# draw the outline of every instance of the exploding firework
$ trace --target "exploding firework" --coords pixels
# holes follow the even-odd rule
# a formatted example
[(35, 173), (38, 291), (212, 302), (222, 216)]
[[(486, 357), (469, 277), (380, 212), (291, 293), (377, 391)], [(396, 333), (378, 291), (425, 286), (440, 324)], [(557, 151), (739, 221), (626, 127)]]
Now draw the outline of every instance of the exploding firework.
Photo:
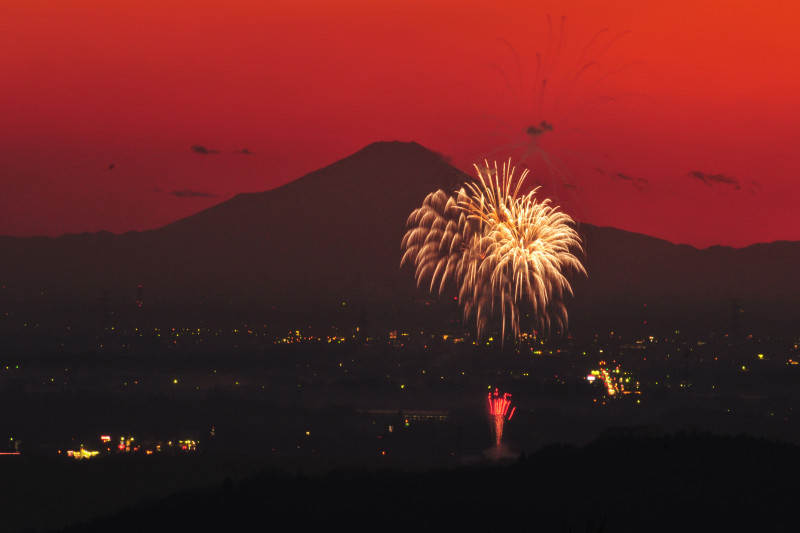
[(501, 397), (498, 388), (492, 393), (488, 393), (488, 412), (492, 424), (492, 428), (495, 438), (497, 447), (501, 445), (505, 420), (510, 420), (515, 412), (515, 406), (509, 413), (509, 408), (511, 405), (511, 394), (505, 392)]
[(475, 165), (479, 182), (469, 183), (451, 195), (439, 190), (428, 195), (421, 206), (410, 215), (407, 224), (409, 228), (402, 241), (405, 251), (401, 264), (414, 261), (418, 286), (430, 279), (429, 291), (442, 293), (450, 280), (455, 281), (463, 308), (465, 321), (474, 318), (479, 339), (486, 329), (492, 316), (500, 314), (503, 339), (508, 325), (516, 338), (521, 334), (520, 319), (526, 311), (532, 312), (537, 323), (549, 328), (553, 319), (562, 327), (566, 326), (567, 314), (561, 299), (564, 292), (573, 293), (564, 272), (572, 270), (585, 274), (585, 270), (573, 250), (581, 251), (581, 242), (570, 217), (551, 205), (548, 199), (538, 202), (535, 196), (538, 187), (525, 194), (521, 193), (527, 170), (516, 179), (510, 161), (500, 168), (487, 162), (483, 169)]

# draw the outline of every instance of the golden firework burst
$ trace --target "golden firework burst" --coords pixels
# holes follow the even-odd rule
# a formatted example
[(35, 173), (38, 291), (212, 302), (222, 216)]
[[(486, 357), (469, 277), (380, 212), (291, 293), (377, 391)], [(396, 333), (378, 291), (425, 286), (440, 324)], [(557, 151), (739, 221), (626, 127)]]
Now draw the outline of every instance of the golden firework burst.
[(508, 325), (516, 338), (520, 335), (521, 309), (530, 309), (539, 324), (549, 328), (553, 321), (565, 328), (567, 320), (567, 313), (562, 301), (563, 292), (573, 293), (565, 273), (571, 270), (585, 275), (585, 269), (573, 251), (582, 251), (580, 238), (570, 217), (551, 205), (549, 199), (536, 201), (537, 188), (525, 194), (520, 194), (527, 170), (515, 178), (515, 169), (509, 161), (499, 166), (485, 161), (483, 167), (475, 165), (478, 181), (466, 184), (452, 195), (440, 190), (428, 195), (420, 208), (413, 211), (407, 222), (408, 230), (401, 243), (405, 251), (401, 264), (414, 261), (418, 286), (430, 279), (429, 291), (442, 293), (450, 280), (455, 281), (466, 320), (475, 319), (479, 338), (483, 335), (492, 317), (499, 313), (504, 337)]

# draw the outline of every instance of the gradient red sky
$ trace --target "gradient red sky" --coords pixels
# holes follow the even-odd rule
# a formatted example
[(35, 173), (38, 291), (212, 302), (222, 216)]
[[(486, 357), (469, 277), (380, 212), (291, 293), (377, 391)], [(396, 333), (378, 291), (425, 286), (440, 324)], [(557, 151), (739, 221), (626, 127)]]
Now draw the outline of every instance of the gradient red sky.
[[(800, 217), (797, 213), (800, 124), (800, 9), (795, 1), (694, 1), (644, 2), (633, 0), (535, 2), (441, 1), (154, 1), (5, 0), (0, 7), (0, 234), (23, 236), (104, 230), (117, 232), (155, 228), (243, 192), (267, 190), (344, 157), (379, 139), (413, 141), (449, 156), (465, 171), (482, 158), (514, 157), (531, 167), (545, 190), (583, 220), (649, 234), (680, 243), (744, 245), (781, 239), (800, 240)], [(543, 120), (554, 126), (534, 140), (524, 129)], [(200, 155), (189, 148), (197, 144), (220, 153)], [(540, 77), (548, 77), (547, 91), (541, 91)], [(536, 52), (544, 64), (537, 72)]]

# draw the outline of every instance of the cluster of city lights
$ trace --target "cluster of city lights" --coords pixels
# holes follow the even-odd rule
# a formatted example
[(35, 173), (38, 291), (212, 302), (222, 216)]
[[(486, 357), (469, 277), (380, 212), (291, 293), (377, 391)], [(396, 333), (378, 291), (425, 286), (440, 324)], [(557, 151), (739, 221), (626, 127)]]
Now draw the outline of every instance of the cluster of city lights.
[(347, 337), (336, 335), (319, 336), (310, 334), (304, 334), (299, 330), (295, 330), (290, 332), (285, 336), (274, 341), (274, 344), (287, 344), (310, 343), (316, 343), (339, 344), (348, 341)]
[[(125, 435), (120, 436), (117, 445), (111, 445), (112, 437), (109, 435), (101, 435), (99, 438), (100, 443), (99, 445), (100, 449), (96, 450), (87, 449), (82, 443), (78, 450), (67, 450), (63, 453), (68, 457), (79, 460), (95, 458), (102, 455), (121, 454), (135, 454), (142, 453), (149, 455), (169, 450), (188, 452), (194, 452), (198, 450), (199, 441), (190, 439), (174, 441), (161, 441), (143, 444), (138, 443), (133, 436)], [(62, 454), (61, 449), (57, 453)]]
[(603, 385), (609, 397), (619, 397), (620, 395), (635, 394), (641, 394), (638, 389), (639, 382), (635, 382), (631, 387), (631, 377), (627, 375), (622, 375), (619, 364), (610, 371), (605, 361), (599, 361), (600, 368), (596, 370), (592, 370), (586, 378), (588, 382), (600, 381)]

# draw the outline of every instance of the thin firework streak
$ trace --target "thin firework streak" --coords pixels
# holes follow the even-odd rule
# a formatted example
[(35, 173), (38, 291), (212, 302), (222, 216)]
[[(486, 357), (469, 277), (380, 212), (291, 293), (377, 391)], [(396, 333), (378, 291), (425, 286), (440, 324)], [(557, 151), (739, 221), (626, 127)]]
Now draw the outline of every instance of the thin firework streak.
[[(627, 73), (633, 73), (644, 61), (626, 61), (617, 45), (632, 32), (600, 29), (583, 42), (577, 34), (570, 38), (566, 18), (546, 16), (547, 25), (530, 44), (518, 48), (519, 39), (497, 38), (493, 42), (499, 46), (493, 54), (494, 58), (482, 64), (490, 76), (480, 76), (482, 85), (488, 81), (499, 89), (497, 102), (480, 117), (490, 122), (480, 127), (487, 137), (482, 140), (483, 148), (475, 159), (492, 158), (499, 154), (513, 157), (520, 167), (530, 169), (553, 200), (569, 207), (575, 217), (588, 221), (596, 208), (584, 204), (598, 174), (591, 170), (602, 166), (607, 170), (600, 174), (611, 176), (617, 171), (607, 169), (617, 165), (612, 147), (604, 146), (598, 134), (615, 127), (617, 112), (625, 110), (632, 97), (644, 96), (620, 87)], [(642, 191), (644, 181), (630, 183)]]

